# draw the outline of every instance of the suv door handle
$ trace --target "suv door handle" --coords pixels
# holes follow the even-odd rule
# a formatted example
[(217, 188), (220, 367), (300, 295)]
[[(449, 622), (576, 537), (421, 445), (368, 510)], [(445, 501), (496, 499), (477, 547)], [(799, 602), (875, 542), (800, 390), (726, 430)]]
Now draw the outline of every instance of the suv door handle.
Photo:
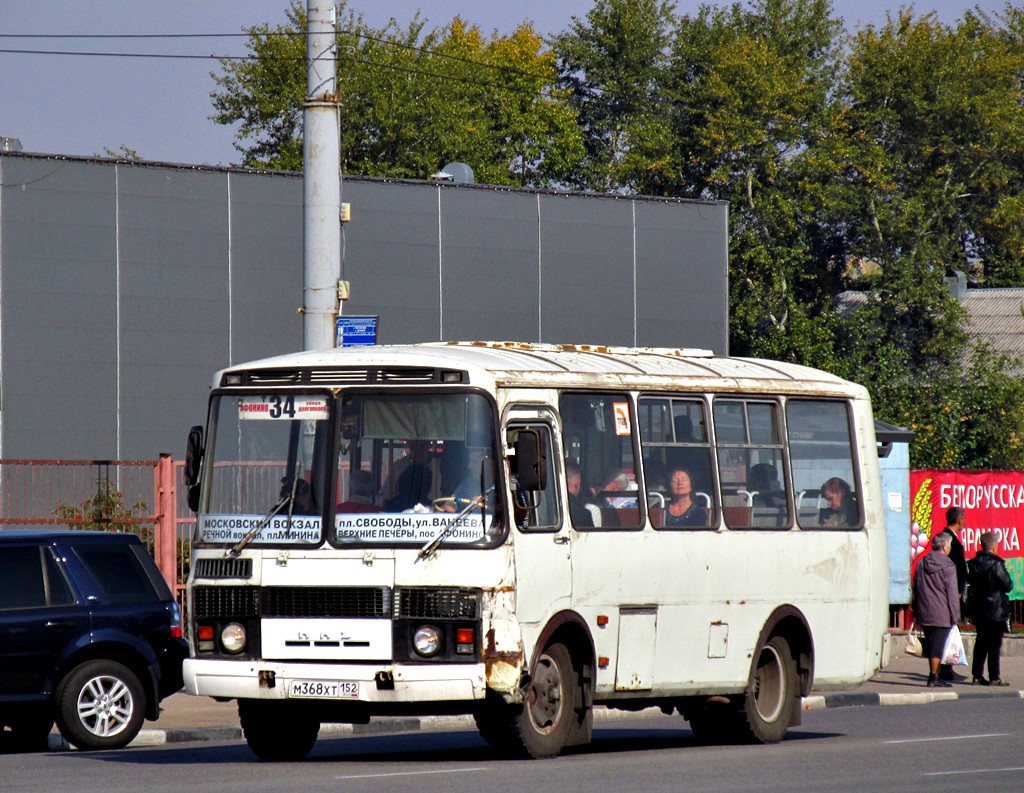
[(65, 620), (56, 619), (52, 619), (45, 622), (45, 627), (62, 627), (67, 625), (69, 623)]

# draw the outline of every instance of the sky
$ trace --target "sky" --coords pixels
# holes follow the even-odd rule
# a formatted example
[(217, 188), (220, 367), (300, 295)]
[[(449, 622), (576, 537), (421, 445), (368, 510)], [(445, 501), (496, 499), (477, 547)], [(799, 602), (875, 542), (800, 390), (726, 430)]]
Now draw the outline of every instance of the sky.
[[(237, 164), (242, 157), (233, 145), (237, 128), (213, 123), (210, 94), (216, 87), (210, 75), (220, 64), (208, 55), (245, 55), (245, 37), (129, 39), (64, 38), (79, 35), (237, 34), (254, 25), (284, 23), (287, 0), (0, 0), (0, 137), (18, 138), (24, 152), (97, 156), (126, 147), (148, 161), (216, 165)], [(457, 15), (488, 33), (510, 33), (521, 22), (529, 19), (544, 36), (563, 32), (574, 17), (584, 18), (593, 0), (520, 0), (515, 3), (481, 0), (350, 0), (347, 8), (362, 13), (369, 26), (381, 27), (392, 17), (404, 27), (419, 9), (430, 27), (442, 27)], [(865, 24), (881, 24), (894, 3), (877, 0), (833, 0), (835, 12), (852, 32)], [(952, 23), (974, 6), (990, 12), (1005, 7), (1005, 0), (972, 2), (934, 0), (914, 4), (919, 13), (934, 10), (942, 22)], [(40, 50), (52, 53), (106, 53), (163, 54), (177, 57), (117, 57), (75, 54), (34, 54), (11, 51)], [(677, 13), (694, 13), (701, 4), (696, 0), (676, 0)]]

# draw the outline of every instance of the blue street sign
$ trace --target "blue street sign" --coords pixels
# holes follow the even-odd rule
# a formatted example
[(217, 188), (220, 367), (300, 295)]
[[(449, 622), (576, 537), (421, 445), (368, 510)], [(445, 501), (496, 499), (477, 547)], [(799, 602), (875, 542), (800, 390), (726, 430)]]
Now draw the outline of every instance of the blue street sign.
[(379, 316), (341, 316), (337, 318), (336, 333), (336, 347), (368, 346), (376, 344)]

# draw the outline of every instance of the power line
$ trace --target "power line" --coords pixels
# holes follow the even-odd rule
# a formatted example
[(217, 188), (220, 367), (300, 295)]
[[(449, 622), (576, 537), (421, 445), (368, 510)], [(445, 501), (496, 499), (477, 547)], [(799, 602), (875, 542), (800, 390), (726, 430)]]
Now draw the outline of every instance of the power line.
[[(301, 31), (252, 31), (248, 32), (226, 33), (149, 34), (0, 34), (0, 39), (34, 39), (130, 40), (188, 39), (274, 37), (302, 37), (306, 35)], [(347, 35), (385, 45), (432, 56), (505, 72), (514, 72), (530, 78), (530, 73), (516, 67), (495, 64), (387, 39), (351, 30), (337, 30), (339, 35)], [(99, 55), (111, 57), (178, 57), (197, 58), (202, 57), (240, 59), (251, 56), (180, 56), (172, 55), (103, 53), (23, 50), (8, 50), (0, 49), (0, 53), (7, 52), (16, 54)]]
[[(274, 60), (284, 62), (305, 63), (305, 57), (283, 58), (247, 55), (242, 56), (222, 55), (203, 55), (148, 53), (123, 53), (57, 50), (32, 50), (0, 48), (0, 54), (22, 54), (55, 56), (148, 59), (240, 61)], [(554, 99), (558, 97), (554, 94), (544, 90), (534, 91), (524, 88), (456, 75), (447, 75), (407, 66), (374, 61), (348, 54), (338, 53), (337, 59), (360, 63), (367, 66), (401, 72), (482, 87), (497, 88)], [(534, 79), (538, 79), (526, 72), (509, 68), (508, 71), (518, 71), (521, 75)], [(478, 62), (470, 62), (481, 66), (488, 65)]]
[(0, 48), (0, 54), (45, 55), (51, 56), (132, 58), (147, 59), (208, 60), (212, 59), (221, 60), (259, 60), (251, 56), (211, 55), (188, 54), (132, 53), (97, 52), (83, 51), (57, 50), (33, 50)]
[(168, 39), (250, 37), (250, 33), (242, 32), (234, 33), (204, 33), (154, 34), (20, 34), (0, 33), (0, 38), (27, 39), (83, 39), (87, 40), (96, 39)]
[[(305, 63), (305, 56), (285, 57), (258, 55), (237, 55), (154, 53), (124, 53), (60, 50), (35, 50), (0, 48), (0, 54), (19, 54), (57, 56), (187, 60), (246, 61), (274, 60), (284, 62)], [(359, 63), (369, 67), (383, 69), (484, 88), (504, 89), (512, 92), (554, 100), (562, 98), (551, 91), (537, 90), (464, 76), (444, 74), (414, 67), (376, 61), (358, 57), (348, 52), (339, 51), (337, 59)], [(304, 36), (301, 31), (267, 32), (254, 33), (190, 34), (0, 34), (0, 39), (11, 38), (153, 39), (215, 38), (265, 36)], [(492, 64), (346, 30), (341, 33), (422, 54), (516, 74), (534, 80), (536, 76), (515, 67)], [(755, 120), (728, 120), (711, 118), (723, 127), (756, 129), (762, 126)], [(654, 106), (671, 107), (680, 105), (665, 97), (650, 97)], [(779, 127), (803, 129), (807, 126), (799, 122), (777, 122)]]

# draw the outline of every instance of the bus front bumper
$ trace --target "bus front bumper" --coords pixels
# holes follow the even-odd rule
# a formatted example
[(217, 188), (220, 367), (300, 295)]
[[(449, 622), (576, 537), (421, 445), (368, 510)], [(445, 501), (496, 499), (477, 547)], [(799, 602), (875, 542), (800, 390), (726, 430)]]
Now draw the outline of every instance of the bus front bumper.
[(328, 700), (339, 702), (395, 704), (401, 703), (474, 701), (485, 697), (485, 664), (450, 664), (396, 665), (289, 663), (237, 660), (191, 658), (184, 661), (184, 689), (190, 694), (230, 699), (301, 700)]

